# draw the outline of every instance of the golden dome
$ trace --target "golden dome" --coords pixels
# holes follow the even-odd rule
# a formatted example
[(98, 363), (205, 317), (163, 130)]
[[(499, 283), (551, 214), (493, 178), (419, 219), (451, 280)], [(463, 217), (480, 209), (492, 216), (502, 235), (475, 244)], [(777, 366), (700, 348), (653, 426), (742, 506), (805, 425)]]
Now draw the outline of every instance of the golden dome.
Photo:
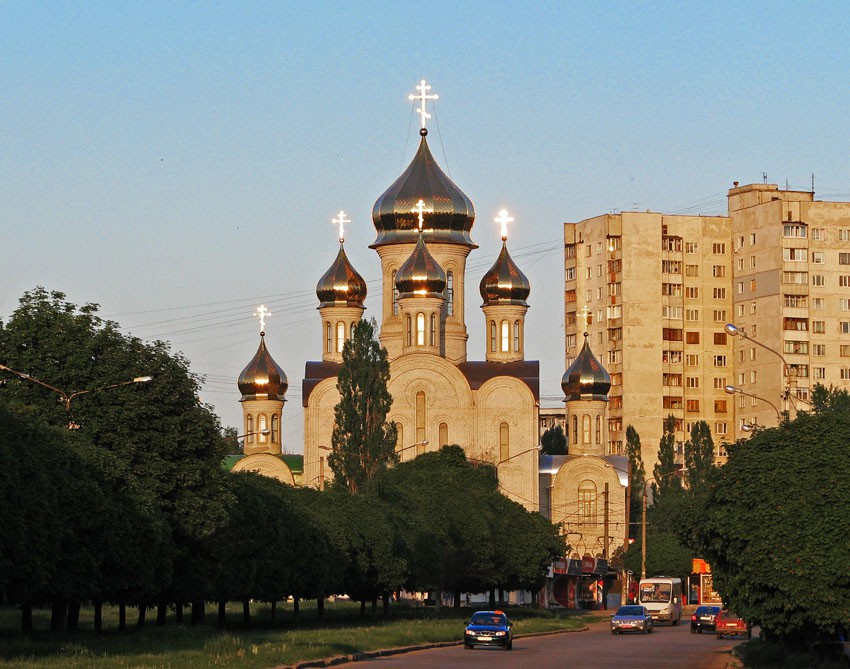
[(321, 307), (336, 306), (351, 306), (362, 307), (367, 294), (367, 288), (366, 283), (362, 277), (353, 267), (348, 260), (341, 242), (337, 257), (331, 266), (318, 282), (316, 291)]
[(434, 297), (443, 297), (446, 284), (446, 274), (427, 249), (421, 234), (411, 255), (402, 265), (396, 274), (395, 285), (399, 293), (398, 298), (421, 296)]
[(609, 374), (593, 354), (588, 343), (588, 333), (584, 333), (585, 340), (583, 347), (579, 354), (563, 375), (561, 385), (567, 401), (576, 400), (598, 400), (607, 401), (612, 379)]
[(267, 351), (264, 339), (264, 333), (261, 333), (260, 345), (254, 357), (242, 371), (238, 379), (238, 387), (242, 395), (241, 401), (261, 399), (271, 399), (285, 401), (285, 394), (288, 388), (288, 381), (284, 372)]
[(508, 304), (528, 306), (526, 300), (530, 293), (530, 285), (526, 276), (521, 272), (508, 253), (505, 240), (499, 256), (494, 264), (482, 278), (480, 283), (479, 290), (485, 306), (493, 304)]

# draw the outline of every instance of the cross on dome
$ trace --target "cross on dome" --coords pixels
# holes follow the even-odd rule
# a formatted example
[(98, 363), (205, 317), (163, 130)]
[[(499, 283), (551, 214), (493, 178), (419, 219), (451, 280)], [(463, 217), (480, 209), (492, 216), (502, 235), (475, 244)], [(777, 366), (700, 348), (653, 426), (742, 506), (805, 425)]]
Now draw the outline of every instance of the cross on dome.
[(426, 100), (436, 100), (440, 97), (434, 93), (430, 95), (426, 92), (431, 89), (424, 78), (416, 88), (419, 93), (418, 95), (412, 94), (409, 95), (409, 100), (420, 100), (421, 102), (420, 108), (416, 110), (421, 116), (421, 127), (425, 129), (426, 123), (426, 119), (430, 119), (431, 115), (426, 110)]
[(344, 224), (352, 222), (347, 218), (344, 210), (340, 210), (336, 218), (332, 219), (332, 223), (338, 225), (339, 231), (339, 239), (340, 243), (344, 243)]
[(416, 205), (411, 211), (413, 213), (418, 213), (418, 227), (420, 232), (422, 231), (424, 222), (424, 213), (433, 213), (435, 208), (431, 207), (426, 208), (425, 204), (423, 199), (419, 199)]
[(584, 322), (584, 332), (587, 333), (587, 327), (590, 321), (591, 311), (585, 303), (583, 308), (577, 312), (577, 316), (579, 316)]
[(514, 222), (515, 219), (509, 215), (507, 209), (502, 209), (494, 220), (501, 225), (501, 237), (504, 242), (507, 238), (507, 224)]
[(261, 304), (257, 309), (253, 315), (259, 317), (260, 327), (260, 331), (261, 335), (264, 335), (265, 325), (265, 317), (271, 315), (271, 313), (265, 306)]

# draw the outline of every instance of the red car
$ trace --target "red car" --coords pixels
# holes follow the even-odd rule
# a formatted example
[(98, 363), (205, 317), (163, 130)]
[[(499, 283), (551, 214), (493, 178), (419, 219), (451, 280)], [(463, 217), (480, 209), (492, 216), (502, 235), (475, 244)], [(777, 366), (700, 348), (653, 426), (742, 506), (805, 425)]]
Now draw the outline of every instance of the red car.
[(725, 636), (746, 636), (748, 639), (752, 637), (752, 625), (745, 621), (732, 611), (723, 608), (717, 615), (715, 619), (715, 629), (717, 638), (721, 639)]

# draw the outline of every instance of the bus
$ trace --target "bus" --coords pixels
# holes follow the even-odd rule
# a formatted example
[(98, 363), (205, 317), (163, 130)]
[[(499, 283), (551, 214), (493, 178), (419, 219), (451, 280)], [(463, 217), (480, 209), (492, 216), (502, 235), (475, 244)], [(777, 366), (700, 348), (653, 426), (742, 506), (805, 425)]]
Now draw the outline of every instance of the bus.
[(682, 611), (682, 583), (680, 578), (674, 578), (663, 576), (641, 579), (639, 587), (639, 603), (645, 606), (652, 616), (653, 620), (660, 623), (664, 622), (673, 625), (677, 625), (681, 619)]

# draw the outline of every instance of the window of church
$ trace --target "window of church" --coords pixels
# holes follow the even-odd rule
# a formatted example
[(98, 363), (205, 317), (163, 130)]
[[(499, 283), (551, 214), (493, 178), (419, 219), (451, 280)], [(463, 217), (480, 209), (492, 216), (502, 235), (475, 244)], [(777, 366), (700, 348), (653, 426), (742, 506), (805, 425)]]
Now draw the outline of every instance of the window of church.
[(595, 444), (600, 445), (602, 442), (602, 423), (601, 416), (597, 415), (595, 419)]
[(416, 342), (417, 346), (425, 346), (425, 317), (424, 313), (420, 312), (416, 316)]
[(571, 433), (572, 439), (572, 443), (577, 444), (578, 442), (578, 418), (575, 414), (572, 417), (572, 428)]
[(495, 321), (490, 321), (490, 352), (496, 352), (497, 348), (497, 334), (496, 325)]
[(326, 352), (330, 353), (332, 350), (332, 327), (329, 321), (326, 325)]
[(504, 422), (500, 424), (500, 462), (508, 459), (510, 450), (509, 437), (509, 427), (507, 423)]
[(510, 350), (509, 345), (509, 325), (508, 321), (504, 320), (501, 323), (501, 352), (507, 352)]
[(412, 326), (411, 317), (408, 315), (406, 318), (406, 332), (407, 346), (412, 346)]
[(247, 443), (252, 444), (254, 443), (254, 426), (253, 415), (249, 414), (246, 418), (246, 437)]
[(279, 420), (276, 414), (272, 416), (271, 423), (271, 440), (274, 444), (279, 442)]
[(342, 352), (345, 340), (345, 324), (342, 322), (337, 322), (337, 334), (336, 350), (339, 354)]
[(448, 445), (448, 428), (447, 423), (444, 422), (439, 424), (439, 444), (442, 448), (442, 446)]
[(433, 312), (430, 316), (430, 343), (431, 347), (436, 346), (436, 316)]
[(265, 414), (260, 414), (258, 417), (258, 433), (259, 431), (258, 439), (259, 443), (266, 443), (267, 439), (267, 435), (262, 433), (267, 429), (267, 420)]
[(453, 286), (453, 274), (452, 270), (447, 272), (446, 295), (446, 307), (448, 316), (453, 316), (453, 295), (454, 291)]
[(424, 391), (419, 391), (416, 393), (415, 416), (415, 428), (416, 432), (415, 441), (418, 443), (424, 442), (426, 438), (425, 435), (425, 395)]
[(578, 519), (581, 524), (596, 524), (596, 486), (593, 481), (586, 480), (581, 482), (578, 488)]
[(514, 322), (514, 352), (520, 352), (520, 325), (518, 320)]
[(356, 326), (355, 322), (350, 323), (349, 333), (350, 331), (349, 337), (350, 339), (354, 339), (355, 328)]
[(396, 424), (397, 430), (396, 451), (400, 451), (404, 446), (404, 434), (403, 425), (397, 421)]
[(399, 292), (395, 285), (395, 281), (397, 273), (395, 269), (392, 273), (391, 281), (393, 286), (392, 293), (392, 312), (395, 317), (399, 314), (399, 309), (398, 302)]

